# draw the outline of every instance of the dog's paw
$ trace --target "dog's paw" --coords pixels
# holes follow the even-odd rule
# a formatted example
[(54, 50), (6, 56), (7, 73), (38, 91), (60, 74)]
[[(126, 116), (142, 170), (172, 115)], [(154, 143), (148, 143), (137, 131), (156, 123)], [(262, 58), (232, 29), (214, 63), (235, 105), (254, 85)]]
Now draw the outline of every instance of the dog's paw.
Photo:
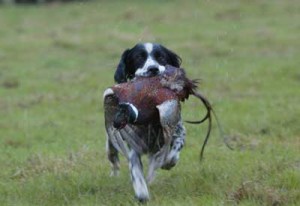
[(171, 169), (176, 165), (179, 160), (179, 155), (181, 154), (177, 151), (172, 150), (168, 155), (166, 159), (164, 164), (163, 164), (161, 168), (166, 170), (170, 170)]
[(141, 197), (136, 196), (135, 197), (139, 202), (144, 204), (148, 202), (149, 200), (149, 196), (139, 196)]

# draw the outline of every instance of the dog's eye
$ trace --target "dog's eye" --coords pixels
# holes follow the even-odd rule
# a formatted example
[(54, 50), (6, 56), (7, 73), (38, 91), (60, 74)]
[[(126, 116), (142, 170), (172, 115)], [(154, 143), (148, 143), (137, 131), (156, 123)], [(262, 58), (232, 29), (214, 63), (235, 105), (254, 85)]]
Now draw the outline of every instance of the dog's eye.
[(156, 52), (154, 55), (155, 59), (161, 64), (166, 64), (166, 60), (165, 56), (161, 53), (160, 52)]
[(156, 59), (158, 59), (162, 58), (162, 54), (160, 52), (156, 52), (154, 55)]
[(133, 57), (136, 59), (145, 59), (146, 57), (146, 53), (142, 52), (137, 54)]

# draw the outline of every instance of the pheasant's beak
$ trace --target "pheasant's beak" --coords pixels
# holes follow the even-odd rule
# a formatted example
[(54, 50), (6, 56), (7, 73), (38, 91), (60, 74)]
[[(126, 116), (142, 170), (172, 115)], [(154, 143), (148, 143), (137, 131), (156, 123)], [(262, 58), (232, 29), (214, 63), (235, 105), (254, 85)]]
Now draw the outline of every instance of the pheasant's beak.
[(113, 123), (113, 127), (119, 130), (123, 128), (128, 124), (126, 123), (130, 123), (130, 117), (129, 104), (120, 104), (117, 112), (116, 113), (114, 117)]
[(119, 130), (125, 127), (128, 121), (128, 116), (125, 111), (122, 111), (118, 112), (115, 116), (115, 117), (113, 121), (113, 127)]
[(125, 127), (127, 123), (126, 121), (122, 121), (118, 122), (119, 121), (114, 121), (113, 123), (113, 127), (119, 130)]

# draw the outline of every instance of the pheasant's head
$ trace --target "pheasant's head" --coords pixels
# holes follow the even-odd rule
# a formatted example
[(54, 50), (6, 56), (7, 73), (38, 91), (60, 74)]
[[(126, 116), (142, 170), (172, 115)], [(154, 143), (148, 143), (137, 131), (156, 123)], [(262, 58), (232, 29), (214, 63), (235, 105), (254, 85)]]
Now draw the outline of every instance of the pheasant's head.
[(137, 108), (133, 105), (129, 103), (122, 103), (118, 105), (118, 110), (116, 113), (114, 118), (113, 125), (116, 129), (121, 129), (125, 127), (128, 123), (132, 123), (136, 122), (138, 116), (138, 112)]

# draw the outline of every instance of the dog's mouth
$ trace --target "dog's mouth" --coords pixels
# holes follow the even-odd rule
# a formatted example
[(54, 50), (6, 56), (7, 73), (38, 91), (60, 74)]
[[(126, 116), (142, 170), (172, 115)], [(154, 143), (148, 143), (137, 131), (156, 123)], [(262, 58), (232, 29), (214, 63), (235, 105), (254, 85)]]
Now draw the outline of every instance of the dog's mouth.
[(150, 77), (157, 76), (163, 73), (165, 70), (166, 69), (165, 66), (159, 65), (151, 65), (153, 66), (149, 66), (147, 69), (141, 68), (137, 69), (135, 73), (135, 76), (146, 77)]
[(151, 76), (149, 77), (154, 76), (155, 76), (159, 74), (159, 68), (157, 67), (150, 67), (147, 71), (148, 76)]
[(161, 73), (158, 71), (149, 71), (145, 72), (138, 76), (145, 77), (152, 77), (157, 76)]

